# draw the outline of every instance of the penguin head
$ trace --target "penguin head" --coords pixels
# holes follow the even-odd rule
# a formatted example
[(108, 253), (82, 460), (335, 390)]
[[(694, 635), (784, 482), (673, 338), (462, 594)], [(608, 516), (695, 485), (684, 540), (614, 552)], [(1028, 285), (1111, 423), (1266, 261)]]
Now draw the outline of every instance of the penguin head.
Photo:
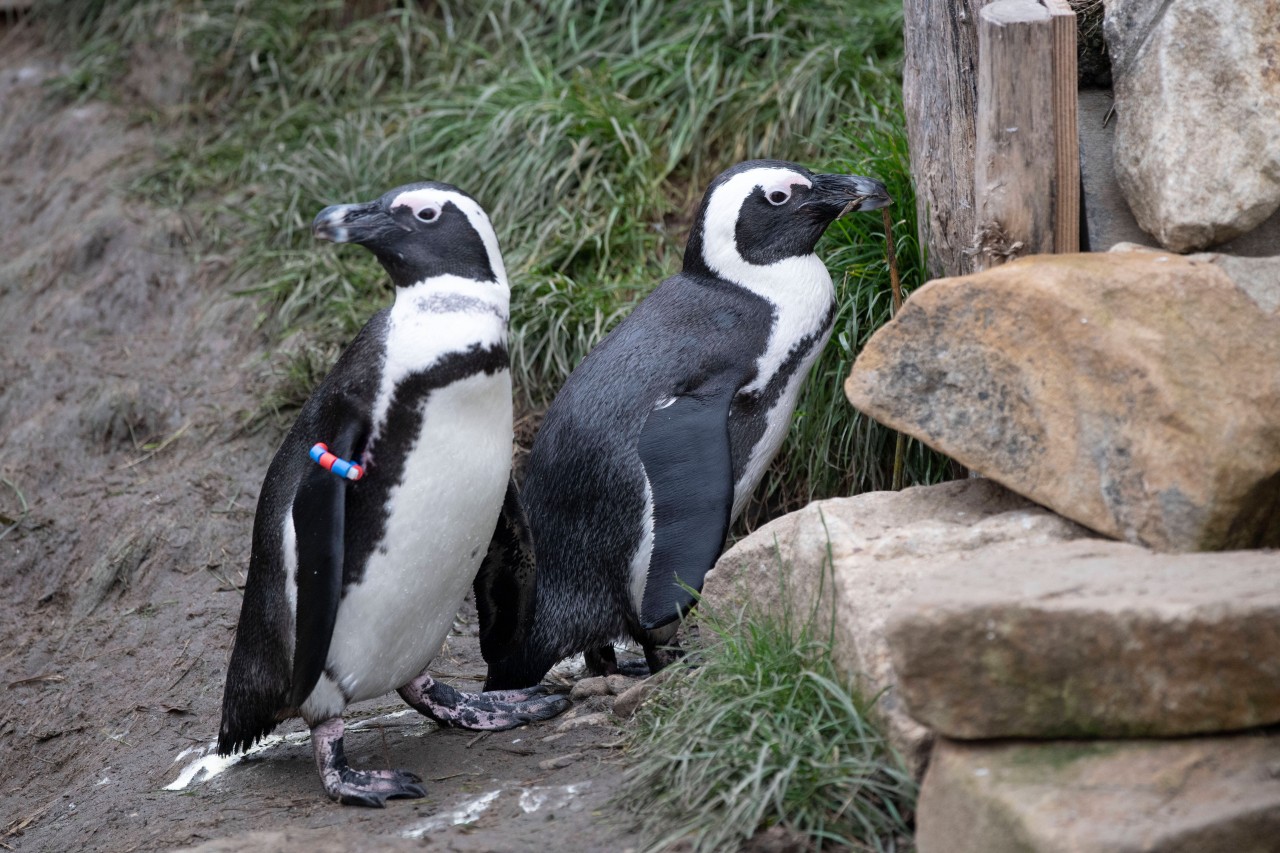
[(684, 267), (686, 272), (722, 273), (727, 270), (771, 265), (786, 259), (811, 255), (827, 227), (844, 213), (853, 210), (876, 210), (892, 203), (883, 183), (857, 175), (815, 174), (797, 164), (770, 159), (742, 162), (719, 175), (708, 188), (696, 217), (686, 249)]
[(394, 188), (373, 202), (332, 205), (321, 210), (313, 222), (313, 236), (337, 243), (356, 243), (370, 250), (386, 270), (397, 287), (407, 287), (437, 276), (446, 275), (506, 285), (506, 275), (495, 232), (485, 211), (470, 195), (451, 185), (437, 182), (421, 182)]

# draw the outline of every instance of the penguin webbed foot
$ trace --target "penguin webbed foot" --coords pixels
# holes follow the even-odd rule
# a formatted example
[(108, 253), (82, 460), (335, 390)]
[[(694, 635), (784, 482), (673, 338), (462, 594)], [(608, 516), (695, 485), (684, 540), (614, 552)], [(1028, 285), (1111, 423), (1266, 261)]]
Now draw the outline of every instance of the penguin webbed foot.
[(614, 646), (610, 643), (587, 650), (583, 653), (587, 675), (592, 676), (603, 676), (619, 674), (629, 677), (644, 678), (651, 674), (651, 667), (647, 661), (636, 658), (629, 658), (622, 661), (618, 660)]
[(313, 752), (322, 783), (328, 796), (339, 804), (383, 808), (387, 799), (426, 797), (426, 791), (419, 776), (406, 770), (355, 770), (346, 760), (343, 745), (344, 724), (341, 718), (337, 716), (312, 727)]
[(572, 704), (566, 696), (553, 693), (539, 685), (530, 688), (473, 693), (465, 693), (423, 674), (397, 691), (412, 708), (442, 725), (477, 730), (504, 730), (551, 718), (568, 709)]
[(684, 657), (685, 652), (673, 640), (663, 645), (657, 645), (643, 644), (646, 674), (650, 675), (655, 674)]
[(661, 643), (644, 640), (640, 641), (645, 659), (630, 658), (619, 662), (613, 644), (607, 644), (584, 651), (584, 659), (588, 675), (595, 676), (620, 674), (628, 677), (645, 678), (657, 673), (684, 656), (684, 650), (677, 645), (673, 635)]

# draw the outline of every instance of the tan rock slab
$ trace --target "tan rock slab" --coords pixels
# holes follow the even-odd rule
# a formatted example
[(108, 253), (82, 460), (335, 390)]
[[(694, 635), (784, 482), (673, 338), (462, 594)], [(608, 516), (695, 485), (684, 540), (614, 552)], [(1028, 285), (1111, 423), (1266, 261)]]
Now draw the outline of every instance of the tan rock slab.
[(793, 625), (812, 624), (815, 637), (831, 636), (836, 663), (866, 696), (880, 695), (876, 707), (883, 715), (891, 741), (912, 769), (921, 769), (927, 756), (929, 732), (904, 714), (898, 696), (883, 624), (890, 609), (922, 584), (941, 555), (952, 555), (959, 561), (982, 562), (1001, 549), (1031, 544), (1047, 544), (1089, 535), (1082, 528), (1014, 494), (991, 480), (969, 479), (932, 486), (820, 501), (765, 525), (725, 553), (708, 576), (703, 591), (703, 607), (730, 614), (748, 605), (779, 617), (789, 612)]
[(1080, 541), (992, 554), (986, 560), (937, 565), (929, 582), (897, 604), (888, 620), (887, 633), (900, 697), (914, 718), (942, 734), (954, 738), (1164, 736), (1235, 730), (1280, 723), (1280, 551), (1176, 555), (1155, 554), (1120, 542)]
[(940, 739), (923, 786), (917, 813), (918, 853), (1262, 853), (1274, 853), (1280, 843), (1280, 738), (1271, 733), (1246, 736), (1146, 741), (1059, 741), (1036, 743), (969, 744)]
[(1030, 257), (970, 276), (932, 281), (912, 294), (897, 317), (874, 335), (858, 358), (844, 388), (851, 402), (874, 419), (914, 436), (1015, 491), (1104, 534), (1162, 550), (1226, 550), (1280, 545), (1280, 323), (1274, 282), (1261, 270), (1276, 260), (1218, 263), (1215, 256), (1190, 258), (1150, 251)]

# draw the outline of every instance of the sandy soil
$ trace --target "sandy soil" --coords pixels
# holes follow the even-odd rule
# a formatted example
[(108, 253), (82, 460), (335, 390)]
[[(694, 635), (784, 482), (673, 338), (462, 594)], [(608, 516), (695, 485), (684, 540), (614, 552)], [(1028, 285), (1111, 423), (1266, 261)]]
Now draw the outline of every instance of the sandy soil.
[[(174, 213), (149, 209), (128, 198), (128, 183), (153, 155), (158, 130), (129, 122), (132, 107), (97, 102), (64, 108), (47, 96), (44, 83), (58, 73), (57, 59), (34, 44), (34, 36), (0, 32), (0, 442), (0, 753), (0, 848), (26, 851), (199, 849), (207, 851), (300, 849), (623, 850), (637, 843), (607, 804), (621, 776), (617, 719), (607, 713), (612, 696), (582, 701), (565, 717), (505, 734), (441, 730), (401, 706), (394, 694), (352, 709), (346, 749), (354, 765), (410, 768), (428, 779), (429, 797), (374, 810), (336, 806), (323, 796), (300, 725), (282, 726), (285, 739), (217, 773), (195, 770), (216, 734), (223, 677), (238, 611), (257, 491), (280, 434), (270, 428), (252, 434), (242, 426), (267, 387), (266, 342), (253, 328), (256, 305), (231, 296), (216, 257), (197, 266), (189, 251), (198, 223)], [(465, 609), (435, 671), (470, 689), (484, 669), (474, 637), (474, 616)]]

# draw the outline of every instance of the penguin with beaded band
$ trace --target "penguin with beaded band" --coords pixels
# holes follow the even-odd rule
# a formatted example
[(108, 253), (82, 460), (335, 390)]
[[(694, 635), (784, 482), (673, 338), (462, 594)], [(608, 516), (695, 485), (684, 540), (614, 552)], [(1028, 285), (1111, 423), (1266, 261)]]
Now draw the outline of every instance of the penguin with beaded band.
[(747, 161), (724, 171), (708, 188), (693, 224), (681, 271), (660, 284), (578, 365), (549, 408), (528, 456), (521, 496), (536, 557), (535, 615), (524, 642), (490, 663), (485, 689), (511, 689), (536, 684), (557, 661), (581, 651), (594, 675), (618, 671), (612, 642), (628, 636), (642, 645), (650, 672), (670, 661), (662, 648), (675, 630), (720, 552), (729, 529), (782, 443), (804, 378), (831, 334), (836, 308), (833, 283), (814, 246), (830, 224), (847, 211), (878, 209), (892, 203), (882, 183), (862, 176), (818, 174), (784, 161)]
[(500, 730), (553, 716), (568, 707), (568, 700), (538, 688), (467, 695), (433, 679), (425, 670), (439, 651), (468, 589), (474, 585), (480, 607), (482, 647), (492, 656), (513, 652), (531, 615), (533, 574), (527, 565), (487, 557), (500, 517), (505, 529), (519, 529), (522, 512), (510, 473), (513, 430), (507, 331), (510, 292), (496, 237), (484, 209), (469, 195), (448, 184), (426, 182), (394, 188), (372, 203), (330, 206), (319, 213), (312, 229), (320, 239), (361, 244), (375, 254), (395, 285), (396, 301), (369, 321), (308, 399), (269, 467), (259, 499), (246, 589), (226, 681), (218, 753), (246, 748), (288, 717), (301, 716), (311, 728), (315, 760), (327, 795), (343, 803), (381, 807), (388, 798), (425, 796), (420, 777), (403, 770), (354, 770), (344, 757), (342, 712), (348, 704), (395, 690), (414, 708), (443, 725)]

